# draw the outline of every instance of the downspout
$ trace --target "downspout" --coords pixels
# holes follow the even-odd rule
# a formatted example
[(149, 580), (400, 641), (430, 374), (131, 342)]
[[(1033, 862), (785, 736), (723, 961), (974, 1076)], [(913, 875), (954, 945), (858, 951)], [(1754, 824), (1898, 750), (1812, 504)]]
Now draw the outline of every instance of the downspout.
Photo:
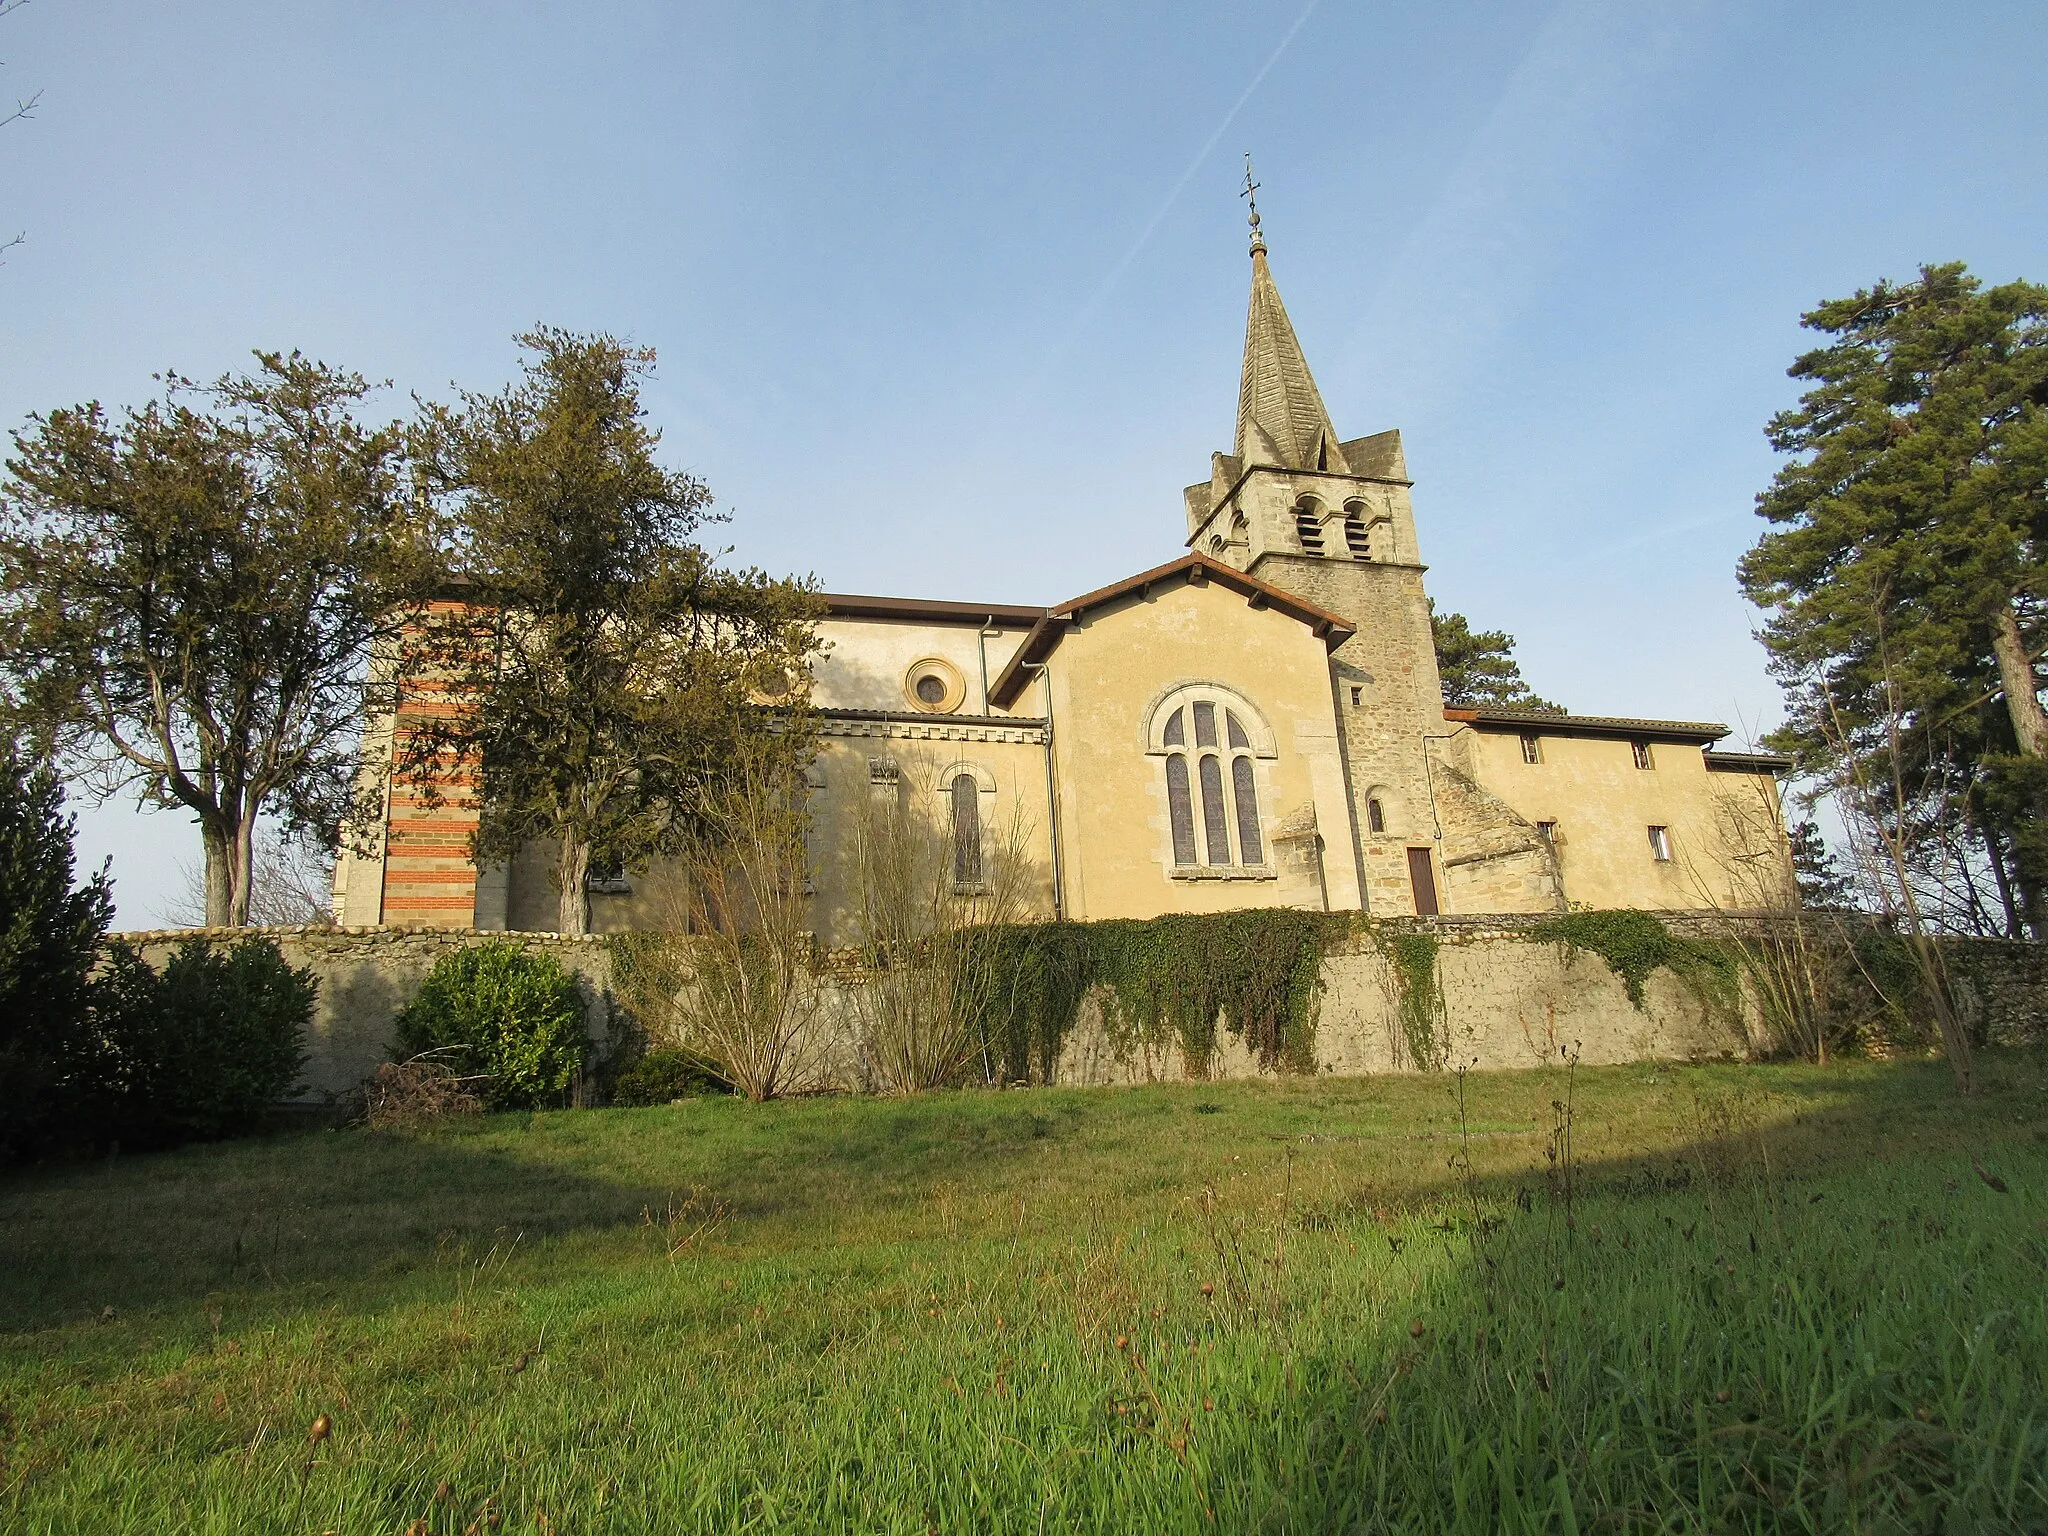
[(978, 630), (977, 637), (980, 668), (981, 698), (981, 714), (985, 717), (990, 713), (988, 670), (986, 648), (986, 639), (992, 633), (1001, 633), (994, 628), (995, 616), (991, 614), (983, 626)]
[(1039, 673), (1043, 684), (1045, 731), (1045, 759), (1054, 922), (1064, 919), (1064, 906), (1060, 830), (1054, 755), (1054, 730), (1052, 696), (1048, 664), (1025, 661), (1022, 665)]

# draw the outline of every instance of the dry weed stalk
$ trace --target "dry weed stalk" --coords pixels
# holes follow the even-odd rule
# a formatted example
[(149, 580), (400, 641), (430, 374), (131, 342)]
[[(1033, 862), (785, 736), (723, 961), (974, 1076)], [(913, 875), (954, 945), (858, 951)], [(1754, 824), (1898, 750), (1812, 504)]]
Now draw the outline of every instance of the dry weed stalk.
[(1686, 871), (1703, 908), (1741, 913), (1743, 921), (1730, 924), (1726, 937), (1741, 956), (1748, 987), (1765, 1031), (1775, 1045), (1823, 1066), (1829, 1060), (1830, 1020), (1836, 1005), (1836, 978), (1828, 949), (1817, 941), (1816, 921), (1803, 911), (1785, 834), (1775, 777), (1752, 775), (1749, 787), (1715, 797), (1719, 880), (1707, 879), (1689, 863)]
[(643, 1207), (643, 1226), (659, 1233), (666, 1257), (672, 1262), (683, 1253), (716, 1235), (732, 1215), (730, 1207), (700, 1187), (691, 1186), (679, 1196), (671, 1192), (659, 1214), (651, 1207)]

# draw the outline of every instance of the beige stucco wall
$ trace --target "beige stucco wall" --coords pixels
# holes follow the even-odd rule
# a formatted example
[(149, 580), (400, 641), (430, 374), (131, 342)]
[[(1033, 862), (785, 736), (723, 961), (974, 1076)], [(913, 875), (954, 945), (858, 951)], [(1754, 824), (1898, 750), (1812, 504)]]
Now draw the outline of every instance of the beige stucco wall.
[[(939, 857), (950, 828), (949, 784), (963, 770), (984, 785), (978, 800), (986, 859), (1014, 858), (1021, 920), (1044, 920), (1052, 915), (1050, 837), (1042, 731), (950, 725), (941, 716), (928, 724), (902, 721), (830, 726), (812, 770), (813, 928), (821, 944), (834, 948), (860, 942), (858, 847), (863, 816), (901, 816), (924, 829)], [(870, 767), (878, 759), (895, 764), (893, 784)]]
[[(1559, 829), (1557, 852), (1566, 898), (1574, 907), (1655, 909), (1746, 908), (1762, 905), (1770, 871), (1789, 877), (1775, 781), (1768, 773), (1712, 771), (1698, 745), (1652, 741), (1652, 768), (1636, 768), (1629, 738), (1539, 734), (1541, 762), (1524, 762), (1519, 732), (1465, 727), (1449, 749), (1476, 781), (1530, 822), (1555, 821)], [(1648, 828), (1668, 827), (1673, 857), (1665, 863), (1653, 858)]]
[(989, 714), (982, 692), (983, 648), (986, 652), (987, 680), (992, 683), (1022, 642), (1026, 631), (1013, 626), (982, 636), (974, 623), (936, 623), (833, 617), (820, 622), (817, 630), (827, 649), (813, 670), (813, 701), (821, 710), (912, 711), (919, 706), (905, 694), (905, 677), (912, 664), (928, 656), (942, 657), (957, 669), (966, 686), (960, 713)]
[[(1092, 610), (1048, 658), (1060, 817), (1061, 871), (1068, 918), (1087, 920), (1267, 906), (1325, 907), (1327, 877), (1329, 905), (1356, 908), (1355, 880), (1350, 874), (1348, 815), (1332, 711), (1326, 646), (1307, 625), (1214, 583), (1175, 583)], [(1275, 873), (1271, 878), (1186, 878), (1175, 874), (1163, 757), (1147, 754), (1146, 729), (1157, 700), (1191, 682), (1218, 685), (1236, 694), (1270, 733), (1276, 755), (1253, 759), (1263, 834)], [(1322, 859), (1290, 859), (1275, 834), (1312, 812), (1325, 848)]]

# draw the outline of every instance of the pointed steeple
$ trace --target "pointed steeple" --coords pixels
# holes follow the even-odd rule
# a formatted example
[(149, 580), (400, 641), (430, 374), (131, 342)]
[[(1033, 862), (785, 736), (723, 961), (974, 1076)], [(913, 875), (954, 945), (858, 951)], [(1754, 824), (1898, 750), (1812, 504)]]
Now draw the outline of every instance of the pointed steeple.
[(1246, 336), (1234, 452), (1242, 464), (1262, 463), (1284, 468), (1349, 472), (1340, 452), (1336, 434), (1270, 273), (1266, 248), (1254, 202), (1250, 215), (1253, 273)]

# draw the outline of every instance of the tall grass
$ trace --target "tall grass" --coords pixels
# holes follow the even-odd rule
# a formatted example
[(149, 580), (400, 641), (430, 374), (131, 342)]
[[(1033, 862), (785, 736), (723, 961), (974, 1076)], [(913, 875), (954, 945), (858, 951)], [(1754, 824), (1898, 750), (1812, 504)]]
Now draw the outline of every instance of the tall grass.
[(419, 1139), (333, 1133), (33, 1174), (1, 1188), (0, 1525), (26, 1531), (476, 1531), (2021, 1530), (2048, 1520), (2048, 1198), (2048, 1077), (2031, 1058), (1991, 1057), (1983, 1097), (1965, 1102), (1928, 1066), (1591, 1071), (1422, 1081), (1261, 1083), (501, 1116)]

